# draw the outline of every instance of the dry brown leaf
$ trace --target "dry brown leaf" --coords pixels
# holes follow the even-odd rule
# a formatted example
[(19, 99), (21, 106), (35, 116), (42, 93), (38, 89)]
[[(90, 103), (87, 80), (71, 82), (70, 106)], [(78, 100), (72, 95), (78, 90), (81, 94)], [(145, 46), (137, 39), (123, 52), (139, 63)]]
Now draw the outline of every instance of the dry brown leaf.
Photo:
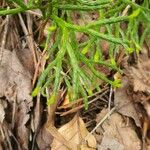
[[(47, 107), (48, 111), (47, 121), (46, 122), (40, 130), (39, 134), (37, 136), (36, 141), (39, 149), (41, 150), (45, 150), (49, 149), (49, 148), (53, 141), (54, 137), (56, 137), (62, 141), (62, 143), (64, 139), (63, 138), (54, 125), (55, 118), (55, 114), (58, 102), (62, 97), (64, 93), (63, 89), (62, 91), (61, 89), (58, 93), (56, 100), (52, 105), (48, 105)], [(67, 143), (66, 140), (65, 143)]]
[(133, 67), (131, 67), (131, 75), (133, 79), (134, 91), (138, 91), (149, 92), (150, 94), (150, 68), (147, 70), (143, 69), (147, 66), (150, 66), (150, 59), (149, 62), (148, 60), (146, 65), (145, 67), (144, 63), (140, 62), (138, 63), (138, 67), (137, 69)]
[[(6, 49), (4, 49), (3, 53), (2, 62), (0, 68), (0, 97), (1, 97), (5, 96), (13, 109), (14, 112), (12, 112), (11, 108), (8, 108), (7, 112), (11, 114), (9, 115), (13, 115), (14, 119), (11, 120), (14, 121), (15, 121), (16, 138), (17, 138), (21, 145), (23, 149), (27, 149), (28, 147), (29, 135), (29, 131), (26, 126), (26, 124), (30, 117), (28, 113), (29, 113), (30, 109), (32, 106), (33, 105), (32, 98), (30, 95), (32, 89), (31, 84), (31, 76), (29, 72), (22, 64), (17, 56), (15, 51), (12, 52)], [(18, 105), (13, 105), (16, 103)], [(7, 117), (9, 117), (8, 114)]]
[(132, 100), (132, 97), (131, 96), (127, 94), (127, 90), (129, 89), (129, 82), (127, 78), (128, 77), (123, 77), (122, 80), (122, 87), (117, 89), (116, 90), (114, 94), (114, 102), (115, 106), (119, 107), (118, 108), (118, 112), (125, 116), (127, 116), (133, 118), (135, 122), (138, 127), (141, 127), (141, 123), (140, 122), (139, 117), (136, 110)]
[(138, 91), (147, 92), (150, 94), (150, 59), (148, 55), (147, 49), (143, 47), (142, 53), (139, 57), (138, 62), (136, 67), (131, 67), (127, 68), (129, 71), (132, 84), (133, 82), (134, 91)]
[(36, 141), (39, 149), (42, 150), (48, 150), (51, 148), (49, 148), (53, 140), (53, 138), (51, 134), (44, 128), (41, 128), (37, 136)]
[[(139, 150), (141, 149), (141, 142), (133, 128), (130, 126), (126, 126), (124, 121), (121, 115), (117, 113), (115, 113), (111, 115), (108, 120), (107, 120), (100, 126), (102, 127), (98, 129), (102, 137), (101, 143), (98, 145), (98, 149), (101, 150), (108, 150), (106, 149), (115, 150), (130, 150), (134, 149)], [(107, 110), (105, 108), (101, 113), (97, 115), (97, 121), (101, 120), (105, 115), (107, 112)]]
[[(96, 149), (96, 141), (93, 135), (89, 135), (89, 137), (85, 142), (85, 138), (88, 134), (89, 133), (85, 126), (84, 122), (83, 122), (82, 118), (80, 118), (77, 114), (71, 121), (63, 126), (58, 130), (64, 138), (68, 141), (73, 145), (74, 145), (73, 150), (77, 150), (78, 148), (83, 149), (89, 150)], [(68, 148), (62, 143), (61, 143), (55, 138), (51, 146), (52, 148), (52, 150), (68, 150)]]
[(114, 138), (113, 140), (113, 138), (109, 138), (105, 136), (104, 136), (102, 140), (101, 145), (98, 145), (98, 150), (106, 150), (110, 148), (112, 148), (109, 150), (124, 150), (124, 146), (117, 141), (118, 140)]

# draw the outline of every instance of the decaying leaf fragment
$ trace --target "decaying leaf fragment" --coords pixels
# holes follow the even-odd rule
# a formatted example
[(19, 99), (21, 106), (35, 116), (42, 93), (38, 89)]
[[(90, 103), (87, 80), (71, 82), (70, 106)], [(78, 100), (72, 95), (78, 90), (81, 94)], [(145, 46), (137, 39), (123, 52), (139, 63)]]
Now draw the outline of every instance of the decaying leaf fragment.
[[(105, 122), (97, 129), (100, 134), (101, 135), (97, 138), (97, 142), (100, 138), (102, 140), (98, 142), (101, 144), (98, 144), (98, 150), (109, 150), (107, 149), (114, 150), (130, 150), (134, 149), (139, 150), (141, 149), (141, 142), (137, 135), (132, 126), (126, 126), (126, 125), (121, 115), (117, 113), (113, 113), (109, 118), (110, 119), (105, 120)], [(100, 114), (97, 115), (97, 122), (98, 122), (106, 115), (107, 111), (106, 109), (103, 109)]]
[(135, 122), (138, 127), (141, 127), (141, 123), (140, 122), (139, 117), (136, 110), (134, 105), (133, 102), (131, 95), (128, 95), (127, 91), (129, 88), (129, 82), (127, 77), (123, 77), (122, 80), (122, 87), (117, 89), (116, 90), (114, 94), (114, 103), (116, 107), (117, 105), (118, 109), (117, 111), (120, 113), (125, 116), (132, 117), (130, 118), (134, 119)]
[(20, 61), (15, 51), (10, 51), (6, 49), (3, 50), (3, 55), (2, 60), (0, 66), (0, 97), (4, 97), (8, 100), (4, 102), (8, 102), (10, 107), (7, 108), (7, 112), (8, 114), (4, 116), (8, 119), (9, 117), (9, 121), (11, 124), (11, 128), (13, 129), (15, 124), (16, 138), (19, 142), (21, 145), (22, 149), (26, 149), (28, 148), (29, 136), (29, 131), (26, 125), (30, 117), (29, 113), (33, 103), (32, 101), (32, 97), (30, 95), (32, 89), (31, 82), (31, 75), (29, 71), (23, 65)]
[(150, 94), (150, 59), (148, 55), (148, 53), (144, 47), (143, 48), (142, 53), (139, 58), (137, 63), (136, 67), (130, 67), (128, 68), (129, 72), (129, 75), (131, 79), (131, 83), (133, 84), (134, 91), (139, 91), (146, 92)]
[[(96, 149), (96, 141), (93, 135), (89, 135), (89, 137), (86, 141), (85, 138), (88, 134), (89, 133), (85, 126), (84, 122), (83, 122), (82, 118), (80, 118), (77, 114), (70, 122), (61, 127), (58, 131), (62, 136), (74, 146), (73, 149), (74, 150), (79, 150), (77, 149), (86, 150), (92, 150)], [(62, 143), (61, 143), (55, 138), (51, 146), (52, 148), (52, 150), (70, 150)]]
[(137, 59), (137, 63), (136, 64), (131, 66), (128, 63), (125, 67), (126, 69), (125, 71), (127, 75), (128, 79), (127, 84), (133, 87), (133, 98), (134, 102), (139, 102), (143, 105), (145, 110), (146, 110), (148, 116), (150, 117), (150, 83), (150, 61), (149, 48), (143, 45), (141, 53), (138, 57)]

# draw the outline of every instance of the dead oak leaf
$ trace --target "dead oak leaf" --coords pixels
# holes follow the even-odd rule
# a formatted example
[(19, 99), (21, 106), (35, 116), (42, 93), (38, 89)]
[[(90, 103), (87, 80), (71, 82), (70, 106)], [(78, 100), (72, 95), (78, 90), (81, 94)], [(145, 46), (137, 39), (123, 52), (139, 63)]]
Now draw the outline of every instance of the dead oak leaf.
[[(98, 150), (108, 150), (106, 149), (115, 150), (129, 150), (133, 149), (140, 150), (141, 148), (141, 142), (133, 128), (130, 126), (126, 126), (126, 125), (121, 115), (117, 113), (113, 113), (109, 118), (110, 119), (105, 120), (99, 129), (98, 129), (100, 133), (101, 139), (100, 143), (98, 146)], [(97, 115), (97, 121), (101, 120), (105, 115), (107, 112), (107, 110), (105, 109), (103, 109), (100, 114)]]
[[(57, 131), (60, 132), (63, 137), (73, 145), (74, 145), (73, 150), (77, 150), (79, 148), (83, 150), (89, 150), (96, 149), (96, 141), (93, 135), (89, 135), (89, 138), (85, 140), (85, 139), (89, 132), (88, 131), (85, 126), (84, 122), (83, 122), (82, 118), (80, 118), (77, 114), (70, 122), (61, 127), (61, 128)], [(55, 138), (51, 146), (52, 148), (52, 150), (68, 150), (68, 148), (62, 143), (61, 143)]]

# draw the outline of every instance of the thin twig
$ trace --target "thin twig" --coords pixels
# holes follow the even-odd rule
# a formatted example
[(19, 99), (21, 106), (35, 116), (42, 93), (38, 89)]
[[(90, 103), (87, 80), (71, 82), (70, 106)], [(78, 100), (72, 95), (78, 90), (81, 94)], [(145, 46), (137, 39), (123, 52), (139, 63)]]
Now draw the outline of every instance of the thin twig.
[[(16, 107), (17, 103), (16, 101), (17, 99), (17, 92), (15, 90), (13, 97), (13, 106), (12, 115), (12, 119), (11, 123), (12, 129), (14, 129), (15, 123), (16, 108), (17, 106)], [(14, 84), (13, 86), (15, 86)]]
[(1, 136), (4, 141), (5, 137), (4, 131), (2, 127), (2, 124), (0, 122), (0, 130)]
[[(36, 54), (34, 49), (34, 45), (32, 41), (31, 43), (32, 40), (32, 37), (30, 36), (26, 36), (29, 48), (31, 51), (33, 57), (34, 67), (35, 69), (36, 67), (37, 62), (36, 58)], [(20, 21), (20, 23), (22, 27), (23, 31), (25, 35), (29, 35), (29, 33), (24, 22), (22, 17), (21, 14), (18, 14)]]
[[(42, 61), (45, 57), (46, 52), (44, 51), (43, 51), (39, 59), (38, 60), (37, 65), (36, 65), (34, 74), (32, 82), (32, 87), (34, 87), (36, 81), (38, 76), (40, 66), (42, 62)], [(43, 68), (44, 68), (44, 67), (43, 66)]]
[[(10, 16), (7, 15), (6, 18), (6, 23), (4, 29), (2, 40), (2, 42), (0, 50), (0, 64), (1, 66), (3, 56), (3, 52), (5, 48), (6, 40), (7, 35), (8, 31), (9, 21)], [(8, 8), (9, 8), (9, 7), (8, 6)]]
[[(85, 106), (84, 104), (81, 105), (76, 107), (68, 111), (61, 114), (60, 116), (64, 116), (69, 114), (72, 113), (76, 112), (77, 111)], [(101, 95), (95, 96), (97, 97), (92, 100), (88, 102), (88, 105), (94, 102), (99, 99), (102, 100), (104, 100), (100, 98), (104, 95), (103, 94)]]
[(100, 121), (90, 133), (89, 132), (85, 138), (85, 140), (89, 138), (90, 135), (94, 133), (99, 126), (111, 115), (116, 109), (116, 107), (114, 107), (103, 117), (102, 121), (101, 119)]
[[(34, 121), (33, 119), (34, 125), (34, 134), (32, 142), (32, 146), (31, 150), (34, 150), (35, 146), (34, 148), (35, 144), (35, 143), (38, 132), (40, 126), (41, 116), (40, 107), (41, 109), (40, 102), (41, 95), (40, 92), (37, 96), (37, 100), (35, 109), (34, 110), (34, 119), (33, 117)], [(35, 124), (36, 121), (37, 124)]]
[(16, 143), (18, 147), (18, 150), (22, 150), (21, 149), (20, 145), (18, 141), (11, 131), (9, 130), (8, 129), (9, 136), (11, 136), (14, 140)]
[[(84, 98), (80, 98), (80, 99), (75, 100), (77, 101), (70, 102), (70, 103), (63, 106), (60, 106), (56, 108), (58, 109), (66, 109), (73, 106), (73, 105), (83, 102)], [(87, 98), (91, 98), (99, 94), (101, 94), (102, 97), (104, 94), (105, 93), (108, 91), (108, 87), (104, 87), (101, 91), (96, 92), (93, 94), (87, 97)]]
[(111, 107), (112, 97), (113, 89), (111, 85), (110, 90), (108, 103), (108, 109), (110, 112)]
[[(126, 16), (128, 11), (131, 7), (131, 5), (127, 5), (127, 6), (123, 11), (121, 16)], [(135, 2), (135, 0), (132, 0), (132, 2)]]
[(4, 132), (6, 139), (6, 140), (8, 144), (9, 150), (13, 150), (10, 139), (8, 132), (8, 130), (4, 125), (3, 128)]
[(35, 64), (34, 64), (36, 68), (37, 60), (37, 59), (35, 51), (35, 46), (34, 42), (33, 38), (34, 40), (33, 35), (33, 29), (32, 31), (33, 23), (33, 18), (31, 14), (27, 13), (26, 12), (27, 20), (27, 25), (29, 37), (28, 36), (30, 43), (29, 42), (31, 49), (31, 50), (33, 54), (33, 59)]
[(40, 13), (30, 10), (27, 11), (27, 12), (33, 15), (35, 15), (39, 17), (42, 17), (42, 13), (38, 12)]

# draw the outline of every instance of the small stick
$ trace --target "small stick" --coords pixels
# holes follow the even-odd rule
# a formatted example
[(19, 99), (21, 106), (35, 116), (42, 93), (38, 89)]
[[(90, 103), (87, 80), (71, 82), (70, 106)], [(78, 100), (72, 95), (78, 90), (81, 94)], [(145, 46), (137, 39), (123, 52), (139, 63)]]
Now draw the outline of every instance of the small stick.
[(33, 15), (35, 15), (39, 17), (42, 17), (42, 15), (39, 11), (39, 13), (31, 10), (28, 10), (27, 12)]
[[(30, 50), (31, 50), (32, 56), (33, 56), (34, 68), (36, 68), (37, 60), (36, 61), (36, 56), (34, 48), (34, 44), (30, 41), (32, 41), (32, 37), (30, 36), (26, 36), (27, 38), (28, 45)], [(20, 21), (20, 23), (22, 27), (24, 34), (27, 35), (29, 35), (29, 33), (24, 22), (22, 17), (21, 14), (18, 14)]]
[[(83, 98), (80, 98), (75, 101), (71, 102), (70, 103), (63, 106), (60, 106), (56, 109), (65, 109), (71, 107), (76, 104), (83, 102)], [(108, 87), (103, 88), (102, 90), (95, 93), (87, 97), (88, 98), (90, 98), (97, 95), (101, 93), (101, 97), (108, 91)]]
[[(64, 116), (69, 114), (72, 113), (73, 113), (84, 107), (84, 104), (81, 105), (76, 107), (68, 111), (61, 114), (60, 116)], [(101, 95), (100, 95), (98, 96), (92, 100), (88, 102), (88, 105), (99, 99), (104, 100), (102, 99), (101, 99)]]
[(113, 89), (111, 85), (110, 90), (110, 91), (108, 103), (108, 109), (110, 112), (111, 107), (112, 97)]
[[(2, 42), (0, 49), (0, 66), (2, 62), (3, 52), (5, 48), (6, 40), (7, 35), (8, 31), (9, 19), (10, 18), (8, 14), (6, 17), (6, 23), (4, 29), (3, 35)], [(8, 6), (8, 8), (9, 8), (9, 7)]]
[[(127, 13), (131, 6), (129, 5), (127, 5), (127, 6), (123, 11), (121, 16), (126, 16)], [(135, 2), (135, 0), (132, 0), (132, 2)]]
[(99, 126), (111, 115), (116, 109), (116, 107), (113, 107), (103, 118), (95, 127), (92, 131), (88, 134), (87, 135), (85, 138), (85, 140), (89, 138), (90, 135), (94, 133)]
[[(34, 145), (35, 147), (36, 138), (38, 134), (38, 131), (40, 127), (41, 116), (40, 111), (40, 106), (41, 108), (40, 103), (40, 99), (41, 97), (40, 92), (37, 96), (37, 100), (36, 105), (34, 111), (34, 119), (33, 117), (34, 121), (33, 119), (34, 125), (34, 133), (33, 137), (31, 150), (34, 150), (35, 149)], [(37, 122), (37, 124), (34, 123)]]

